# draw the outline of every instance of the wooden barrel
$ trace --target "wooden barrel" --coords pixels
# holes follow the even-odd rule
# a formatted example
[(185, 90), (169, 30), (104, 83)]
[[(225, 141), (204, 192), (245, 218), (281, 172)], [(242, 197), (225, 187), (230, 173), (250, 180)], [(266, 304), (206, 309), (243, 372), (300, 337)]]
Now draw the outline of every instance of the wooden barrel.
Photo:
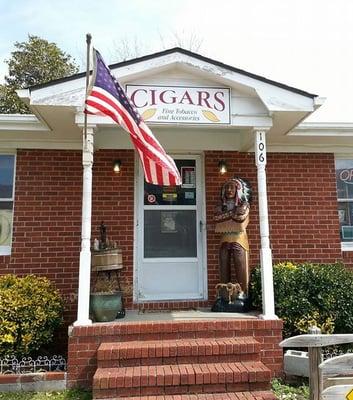
[(103, 271), (118, 270), (123, 268), (122, 261), (122, 252), (120, 248), (115, 249), (105, 250), (96, 252), (92, 252), (92, 271)]

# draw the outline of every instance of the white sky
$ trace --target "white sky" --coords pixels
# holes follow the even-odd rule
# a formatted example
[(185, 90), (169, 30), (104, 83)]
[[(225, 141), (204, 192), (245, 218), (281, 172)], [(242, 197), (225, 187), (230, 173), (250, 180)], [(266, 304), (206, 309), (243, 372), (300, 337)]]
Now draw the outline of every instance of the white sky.
[(15, 41), (26, 41), (28, 34), (37, 35), (49, 41), (57, 43), (62, 50), (71, 54), (81, 66), (85, 57), (85, 33), (91, 32), (94, 46), (101, 52), (108, 63), (115, 62), (114, 50), (122, 38), (138, 41), (145, 53), (163, 50), (161, 36), (166, 44), (170, 43), (174, 32), (183, 37), (194, 35), (203, 40), (199, 53), (214, 59), (327, 98), (325, 105), (312, 116), (310, 120), (328, 122), (353, 122), (353, 105), (350, 94), (353, 90), (353, 0), (124, 0), (59, 0), (0, 0), (0, 83), (6, 73), (5, 59), (9, 58)]

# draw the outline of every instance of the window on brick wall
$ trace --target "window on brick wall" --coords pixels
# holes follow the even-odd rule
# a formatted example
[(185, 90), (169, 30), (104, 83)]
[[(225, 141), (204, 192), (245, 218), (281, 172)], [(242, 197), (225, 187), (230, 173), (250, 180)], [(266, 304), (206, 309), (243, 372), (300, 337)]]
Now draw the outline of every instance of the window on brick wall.
[(9, 255), (11, 251), (13, 220), (14, 189), (15, 161), (15, 155), (11, 154), (0, 154), (0, 255)]
[(336, 180), (337, 186), (338, 208), (338, 212), (340, 227), (340, 236), (343, 244), (351, 244), (353, 250), (353, 159), (336, 159)]

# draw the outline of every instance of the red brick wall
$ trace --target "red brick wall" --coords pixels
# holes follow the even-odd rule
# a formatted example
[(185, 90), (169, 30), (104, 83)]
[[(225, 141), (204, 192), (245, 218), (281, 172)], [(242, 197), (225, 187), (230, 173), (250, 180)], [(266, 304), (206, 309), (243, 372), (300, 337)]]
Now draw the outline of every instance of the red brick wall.
[[(122, 249), (124, 269), (121, 274), (123, 285), (132, 287), (133, 271), (133, 245), (134, 227), (133, 223), (134, 217), (134, 151), (126, 151), (105, 150), (96, 152), (94, 156), (93, 181), (92, 218), (92, 239), (99, 236), (99, 225), (103, 220), (107, 226), (107, 235), (109, 240), (116, 241), (118, 246)], [(112, 168), (114, 159), (120, 159), (122, 163), (122, 168), (119, 174), (114, 173)], [(126, 305), (131, 309), (132, 299), (131, 293), (126, 299)]]
[(339, 224), (337, 207), (336, 181), (333, 154), (271, 154), (269, 158), (268, 173), (269, 207), (271, 232), (271, 239), (275, 261), (285, 260), (323, 262), (334, 262), (342, 259), (339, 231)]
[[(53, 280), (66, 299), (66, 320), (71, 323), (76, 317), (79, 256), (80, 248), (82, 189), (82, 152), (76, 151), (18, 150), (17, 157), (15, 192), (15, 208), (12, 256), (0, 256), (0, 274), (15, 273), (20, 275), (29, 274), (44, 275)], [(123, 248), (125, 265), (127, 270), (126, 276), (130, 279), (132, 275), (133, 211), (134, 195), (134, 185), (133, 181), (134, 161), (133, 151), (99, 151), (94, 154), (95, 160), (93, 175), (92, 237), (97, 236), (97, 227), (103, 219), (108, 226), (108, 236)], [(117, 158), (121, 158), (124, 167), (120, 175), (115, 175), (112, 171), (112, 161)]]
[[(0, 257), (0, 274), (15, 273), (20, 275), (29, 274), (44, 275), (54, 281), (59, 289), (70, 299), (75, 300), (75, 293), (77, 289), (77, 273), (80, 245), (82, 174), (81, 153), (77, 151), (19, 150), (17, 154), (17, 163), (16, 167), (14, 223), (12, 252), (11, 256)], [(68, 301), (67, 319), (73, 320), (75, 310), (74, 303)]]
[[(76, 300), (80, 243), (82, 186), (81, 151), (18, 150), (17, 158), (13, 255), (0, 258), (0, 274), (15, 272), (19, 274), (33, 273), (47, 276), (54, 281), (67, 297), (67, 321), (72, 322), (76, 316)], [(274, 261), (284, 260), (330, 262), (343, 259), (340, 249), (333, 154), (269, 154), (267, 173), (271, 239)], [(134, 151), (99, 150), (94, 156), (93, 186), (92, 237), (98, 237), (98, 224), (103, 220), (108, 227), (108, 236), (123, 248), (124, 278), (132, 285), (133, 261), (134, 164)], [(220, 188), (224, 181), (235, 174), (250, 181), (254, 190), (254, 199), (251, 212), (251, 220), (248, 230), (251, 250), (250, 259), (251, 266), (258, 265), (259, 234), (257, 201), (256, 172), (253, 154), (244, 153), (211, 151), (205, 153), (207, 232), (209, 288), (209, 299), (214, 299), (214, 288), (218, 278), (218, 249), (219, 239), (213, 230), (213, 212), (219, 200)], [(208, 302), (179, 302), (175, 303), (151, 303), (147, 308), (189, 308), (193, 306), (205, 306)], [(219, 159), (225, 159), (229, 165), (229, 173), (225, 176), (219, 176), (217, 167)], [(116, 176), (112, 171), (112, 161), (118, 158), (122, 160), (122, 173)], [(353, 259), (346, 252), (344, 261), (351, 264)], [(131, 295), (127, 303), (127, 307), (132, 307)]]
[(349, 252), (345, 251), (344, 253), (343, 251), (343, 262), (346, 267), (352, 270), (353, 270), (353, 255), (351, 251)]

